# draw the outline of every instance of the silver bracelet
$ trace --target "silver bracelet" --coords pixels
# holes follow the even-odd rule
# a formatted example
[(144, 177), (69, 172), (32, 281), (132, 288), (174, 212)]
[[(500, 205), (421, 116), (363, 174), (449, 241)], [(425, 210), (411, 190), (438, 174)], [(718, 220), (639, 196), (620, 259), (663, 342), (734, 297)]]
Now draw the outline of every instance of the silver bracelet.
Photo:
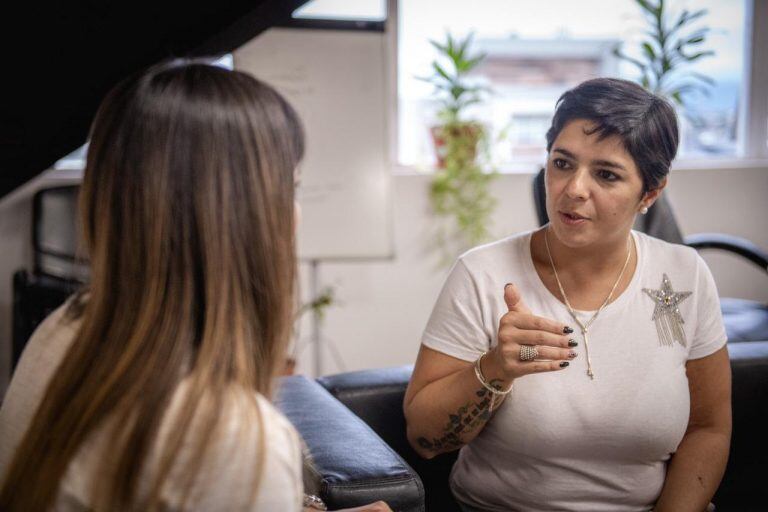
[(484, 376), (482, 372), (481, 366), (481, 362), (483, 358), (487, 353), (487, 351), (481, 354), (479, 358), (475, 361), (474, 368), (475, 374), (477, 378), (483, 386), (486, 389), (494, 395), (506, 395), (510, 393), (513, 388), (512, 382), (507, 390), (500, 390), (494, 387), (488, 383)]
[(304, 507), (322, 511), (328, 511), (327, 507), (323, 501), (319, 496), (313, 495), (304, 494), (303, 501), (303, 505)]

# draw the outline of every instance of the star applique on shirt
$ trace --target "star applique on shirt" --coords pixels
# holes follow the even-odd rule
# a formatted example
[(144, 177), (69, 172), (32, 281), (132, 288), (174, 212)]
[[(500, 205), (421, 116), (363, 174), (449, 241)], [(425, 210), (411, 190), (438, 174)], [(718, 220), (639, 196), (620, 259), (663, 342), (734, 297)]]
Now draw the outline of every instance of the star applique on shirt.
[(655, 303), (655, 307), (652, 320), (656, 321), (658, 331), (659, 329), (660, 342), (666, 345), (671, 345), (674, 341), (678, 341), (681, 345), (686, 346), (685, 334), (682, 329), (682, 325), (684, 322), (679, 310), (679, 305), (693, 293), (689, 291), (677, 292), (673, 290), (671, 282), (666, 274), (663, 274), (661, 288), (658, 290), (643, 288), (644, 292), (653, 299)]
[(666, 274), (664, 274), (660, 290), (654, 290), (646, 288), (642, 290), (654, 300), (656, 304), (652, 319), (656, 320), (659, 316), (664, 314), (675, 313), (679, 314), (678, 305), (691, 295), (692, 292), (675, 292), (672, 287), (671, 282)]

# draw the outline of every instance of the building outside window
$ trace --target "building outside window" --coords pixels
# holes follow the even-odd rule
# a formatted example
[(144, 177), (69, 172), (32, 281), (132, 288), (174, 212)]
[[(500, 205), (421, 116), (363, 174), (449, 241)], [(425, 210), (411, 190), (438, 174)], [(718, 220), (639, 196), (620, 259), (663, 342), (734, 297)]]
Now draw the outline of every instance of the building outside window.
[[(492, 162), (502, 170), (531, 170), (543, 162), (545, 154), (545, 134), (552, 116), (557, 98), (566, 90), (589, 78), (607, 76), (639, 80), (637, 68), (613, 55), (619, 45), (626, 54), (638, 58), (648, 23), (634, 0), (585, 0), (578, 2), (567, 0), (531, 1), (485, 0), (471, 4), (441, 0), (400, 0), (398, 4), (398, 160), (401, 165), (427, 169), (434, 165), (434, 152), (428, 128), (436, 123), (435, 113), (438, 107), (432, 95), (432, 86), (416, 78), (430, 74), (430, 63), (437, 55), (429, 40), (443, 41), (448, 30), (457, 38), (474, 33), (473, 49), (488, 56), (472, 75), (476, 82), (494, 90), (481, 105), (475, 106), (469, 114), (489, 127), (495, 139), (492, 148)], [(700, 58), (686, 69), (711, 77), (715, 82), (706, 95), (694, 91), (685, 97), (687, 106), (678, 108), (682, 137), (679, 158), (690, 159), (738, 157), (737, 126), (744, 67), (745, 11), (743, 0), (667, 0), (666, 5), (674, 16), (687, 10), (707, 9), (708, 13), (690, 26), (690, 30), (708, 26), (709, 32), (701, 50), (714, 50), (714, 56)]]

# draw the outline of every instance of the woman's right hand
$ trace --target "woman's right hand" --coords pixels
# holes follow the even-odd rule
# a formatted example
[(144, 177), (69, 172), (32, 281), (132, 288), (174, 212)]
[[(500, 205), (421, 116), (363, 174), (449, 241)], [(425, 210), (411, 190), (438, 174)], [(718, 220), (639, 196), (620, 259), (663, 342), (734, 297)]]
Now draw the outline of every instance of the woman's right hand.
[[(486, 375), (502, 375), (505, 381), (510, 382), (519, 377), (529, 374), (563, 370), (568, 366), (568, 361), (577, 356), (574, 348), (577, 344), (571, 337), (572, 330), (569, 326), (550, 319), (533, 315), (523, 300), (517, 287), (512, 283), (505, 285), (504, 296), (508, 310), (499, 321), (498, 342), (483, 360), (493, 367)], [(534, 345), (539, 353), (534, 361), (520, 361), (520, 352), (523, 345)]]

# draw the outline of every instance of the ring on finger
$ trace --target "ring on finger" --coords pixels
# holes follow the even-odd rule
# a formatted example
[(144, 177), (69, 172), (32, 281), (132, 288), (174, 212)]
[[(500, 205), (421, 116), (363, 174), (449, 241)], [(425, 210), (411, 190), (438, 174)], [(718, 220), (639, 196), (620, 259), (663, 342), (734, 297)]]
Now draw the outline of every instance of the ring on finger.
[(519, 356), (520, 361), (531, 361), (536, 359), (539, 355), (537, 347), (533, 345), (521, 345)]

